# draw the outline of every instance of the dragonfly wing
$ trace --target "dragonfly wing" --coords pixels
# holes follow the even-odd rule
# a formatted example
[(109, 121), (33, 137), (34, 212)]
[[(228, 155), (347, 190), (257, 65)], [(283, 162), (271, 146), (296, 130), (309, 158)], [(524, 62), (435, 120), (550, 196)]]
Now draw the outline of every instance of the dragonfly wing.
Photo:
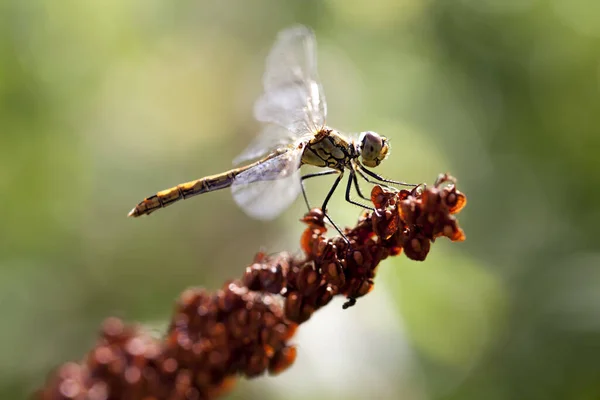
[(289, 150), (237, 175), (231, 187), (234, 200), (247, 214), (256, 219), (267, 220), (273, 219), (291, 205), (301, 191), (300, 172), (300, 166), (303, 150), (302, 146), (289, 147)]
[(316, 40), (313, 31), (304, 26), (297, 25), (280, 32), (267, 58), (266, 69), (263, 79), (264, 93), (255, 103), (254, 114), (257, 120), (264, 122), (273, 123), (288, 129), (294, 133), (314, 132), (325, 125), (327, 110), (326, 101), (317, 71)]
[(291, 143), (296, 139), (295, 135), (287, 129), (277, 125), (270, 124), (266, 124), (258, 136), (250, 143), (246, 149), (233, 160), (233, 165), (239, 165), (244, 162), (255, 159), (275, 150), (276, 149)]

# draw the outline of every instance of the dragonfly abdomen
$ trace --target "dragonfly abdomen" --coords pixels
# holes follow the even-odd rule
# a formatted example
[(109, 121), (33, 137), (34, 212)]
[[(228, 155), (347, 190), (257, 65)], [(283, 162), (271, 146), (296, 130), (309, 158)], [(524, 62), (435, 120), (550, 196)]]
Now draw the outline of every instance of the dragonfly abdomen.
[(143, 215), (148, 215), (157, 210), (168, 206), (178, 201), (186, 199), (200, 194), (225, 188), (231, 186), (235, 177), (241, 170), (232, 170), (222, 174), (210, 176), (192, 181), (180, 184), (174, 187), (159, 192), (154, 195), (147, 198), (142, 201), (131, 210), (128, 216), (133, 217), (137, 217)]

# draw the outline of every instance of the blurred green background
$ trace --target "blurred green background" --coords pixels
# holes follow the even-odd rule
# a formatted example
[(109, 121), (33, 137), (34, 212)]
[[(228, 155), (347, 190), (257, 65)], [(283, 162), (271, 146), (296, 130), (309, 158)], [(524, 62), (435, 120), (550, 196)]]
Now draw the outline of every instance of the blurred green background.
[[(589, 0), (442, 0), (206, 1), (113, 0), (80, 2), (3, 0), (0, 9), (0, 399), (24, 399), (59, 362), (80, 358), (93, 343), (101, 320), (112, 315), (161, 327), (169, 318), (175, 296), (190, 285), (218, 288), (226, 279), (240, 277), (256, 251), (297, 250), (304, 207), (300, 200), (274, 223), (253, 221), (237, 208), (227, 190), (195, 198), (141, 220), (126, 219), (128, 210), (145, 196), (178, 183), (225, 170), (260, 128), (252, 117), (252, 103), (259, 94), (265, 57), (279, 30), (299, 21), (316, 29), (320, 71), (329, 105), (329, 124), (347, 133), (371, 129), (392, 138), (392, 154), (378, 170), (386, 176), (411, 182), (432, 182), (440, 171), (454, 174), (470, 202), (459, 218), (468, 238), (465, 243), (436, 242), (426, 263), (411, 262), (403, 256), (385, 261), (379, 270), (374, 291), (344, 312), (339, 299), (318, 313), (298, 331), (299, 358), (293, 367), (281, 376), (240, 382), (229, 398), (236, 399), (560, 399), (600, 399), (600, 252), (598, 241), (600, 178), (600, 2)], [(334, 218), (343, 225), (353, 224), (360, 212), (337, 195), (330, 204)], [(332, 179), (309, 183), (312, 199), (323, 196)]]

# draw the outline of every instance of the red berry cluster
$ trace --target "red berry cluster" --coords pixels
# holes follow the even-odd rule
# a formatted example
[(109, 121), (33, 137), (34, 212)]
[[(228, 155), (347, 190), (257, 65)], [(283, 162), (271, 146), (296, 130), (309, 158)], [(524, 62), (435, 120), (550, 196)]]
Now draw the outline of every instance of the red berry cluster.
[(232, 387), (238, 374), (253, 378), (266, 372), (277, 374), (291, 365), (295, 359), (296, 348), (287, 344), (298, 326), (285, 319), (280, 300), (272, 295), (251, 291), (237, 282), (230, 282), (214, 294), (198, 289), (188, 289), (181, 294), (166, 336), (161, 340), (155, 339), (141, 329), (131, 326), (126, 326), (117, 318), (110, 318), (104, 322), (99, 341), (81, 364), (69, 363), (62, 366), (37, 396), (42, 399), (121, 400), (119, 399), (170, 400), (195, 400), (214, 399)]
[(327, 238), (323, 212), (319, 209), (313, 209), (301, 220), (308, 225), (301, 238), (301, 245), (306, 257), (298, 261), (280, 258), (267, 259), (263, 256), (247, 269), (243, 281), (250, 289), (282, 294), (285, 298), (285, 314), (289, 320), (299, 323), (306, 321), (316, 310), (325, 305), (336, 295), (341, 294), (347, 297), (344, 309), (354, 305), (357, 298), (366, 295), (373, 287), (373, 281), (378, 264), (387, 257), (400, 254), (404, 248), (407, 258), (421, 261), (425, 259), (430, 249), (430, 245), (437, 237), (445, 236), (454, 241), (463, 241), (465, 237), (454, 216), (466, 205), (466, 196), (456, 189), (454, 178), (447, 175), (440, 175), (433, 186), (399, 191), (375, 186), (370, 194), (376, 212), (364, 212), (354, 228), (345, 230), (344, 237)]
[(260, 253), (246, 270), (241, 281), (228, 282), (222, 289), (212, 294), (200, 289), (188, 289), (182, 293), (165, 337), (157, 340), (139, 328), (125, 326), (120, 320), (112, 318), (105, 321), (98, 343), (81, 363), (67, 363), (48, 379), (46, 386), (37, 393), (37, 398), (45, 400), (66, 399), (97, 400), (138, 399), (151, 400), (168, 399), (177, 400), (214, 399), (231, 387), (238, 375), (253, 377), (268, 372), (274, 375), (288, 368), (294, 361), (297, 349), (289, 344), (298, 324), (307, 320), (315, 311), (324, 306), (336, 295), (346, 295), (345, 309), (372, 289), (376, 268), (383, 259), (403, 252), (412, 260), (425, 260), (432, 242), (438, 237), (445, 236), (454, 241), (465, 240), (454, 215), (466, 205), (466, 197), (456, 189), (454, 179), (442, 174), (433, 186), (400, 191), (374, 186), (371, 196), (376, 211), (363, 213), (355, 227), (344, 231), (344, 237), (327, 238), (323, 212), (317, 208), (312, 210), (301, 219), (307, 226), (301, 238), (301, 246), (305, 254), (302, 259), (283, 253), (271, 256)]
[(394, 254), (404, 248), (406, 256), (413, 260), (424, 261), (429, 251), (431, 244), (437, 237), (444, 236), (453, 241), (463, 241), (465, 236), (453, 214), (459, 213), (466, 204), (466, 196), (456, 189), (454, 178), (446, 174), (441, 174), (432, 187), (423, 189), (419, 187), (410, 191), (404, 190), (399, 193), (383, 189), (377, 185), (372, 192), (372, 201), (376, 207), (376, 211), (372, 219), (374, 233), (383, 240), (384, 246), (394, 249)]

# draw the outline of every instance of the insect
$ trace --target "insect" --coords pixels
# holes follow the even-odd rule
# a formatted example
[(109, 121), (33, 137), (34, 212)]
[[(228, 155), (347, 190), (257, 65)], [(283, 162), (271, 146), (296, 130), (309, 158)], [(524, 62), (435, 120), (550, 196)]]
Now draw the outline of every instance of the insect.
[[(305, 26), (297, 25), (280, 32), (266, 60), (266, 71), (263, 77), (264, 91), (254, 104), (254, 117), (263, 124), (262, 131), (234, 161), (234, 165), (242, 165), (228, 171), (181, 184), (144, 199), (130, 211), (129, 216), (136, 217), (148, 214), (179, 201), (204, 193), (230, 187), (235, 201), (250, 217), (267, 220), (274, 218), (287, 208), (302, 192), (306, 205), (311, 209), (304, 187), (304, 180), (319, 176), (336, 175), (336, 179), (324, 200), (321, 207), (328, 220), (341, 232), (326, 213), (328, 201), (347, 172), (348, 176), (345, 199), (349, 202), (367, 209), (373, 208), (350, 199), (350, 193), (353, 186), (361, 199), (369, 200), (361, 191), (358, 181), (359, 177), (370, 183), (417, 186), (383, 178), (369, 169), (376, 167), (387, 157), (390, 146), (387, 138), (371, 131), (363, 132), (355, 139), (350, 139), (326, 125), (327, 107), (325, 96), (317, 73), (316, 50), (316, 39), (313, 31)], [(320, 172), (301, 175), (301, 165), (310, 165), (323, 168)]]

